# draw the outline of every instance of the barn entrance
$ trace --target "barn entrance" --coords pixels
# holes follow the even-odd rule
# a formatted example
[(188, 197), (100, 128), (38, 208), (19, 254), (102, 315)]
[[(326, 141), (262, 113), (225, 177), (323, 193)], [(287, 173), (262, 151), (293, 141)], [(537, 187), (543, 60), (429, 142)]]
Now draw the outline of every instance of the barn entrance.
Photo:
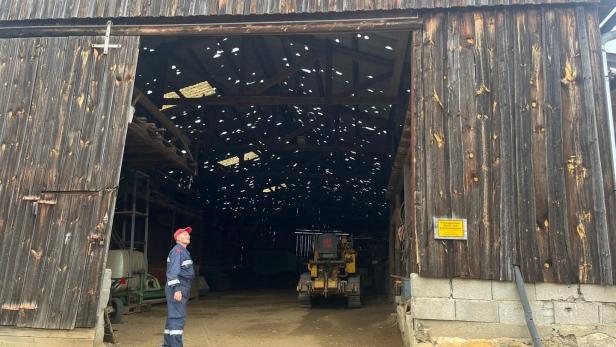
[[(131, 247), (145, 256), (143, 264), (132, 269), (164, 284), (167, 252), (174, 245), (170, 235), (175, 228), (191, 225), (195, 230), (190, 250), (201, 275), (194, 293), (196, 310), (204, 319), (230, 333), (212, 320), (208, 307), (214, 306), (223, 312), (232, 312), (245, 303), (278, 318), (298, 321), (286, 328), (266, 319), (258, 324), (293, 335), (292, 330), (313, 330), (303, 319), (331, 315), (350, 324), (348, 329), (328, 332), (357, 345), (359, 336), (350, 333), (361, 325), (385, 326), (391, 310), (386, 297), (390, 281), (389, 248), (391, 205), (386, 196), (410, 94), (411, 31), (349, 30), (343, 32), (246, 35), (172, 36), (142, 36), (132, 103), (135, 111), (128, 130), (109, 258)], [(298, 308), (296, 286), (311, 257), (315, 234), (332, 233), (351, 237), (357, 254), (357, 272), (361, 275), (363, 308), (348, 312), (344, 299), (314, 300), (312, 310)], [(115, 325), (122, 343), (151, 343), (141, 334), (131, 334), (132, 328), (161, 330), (148, 322), (162, 322), (165, 306), (153, 306), (152, 311), (125, 316), (124, 323)], [(383, 340), (384, 346), (399, 338), (396, 333)], [(250, 329), (252, 316), (240, 317)]]
[[(3, 275), (1, 324), (8, 327), (66, 329), (89, 335), (100, 319), (105, 303), (99, 299), (111, 287), (113, 306), (128, 317), (123, 326), (145, 332), (158, 343), (165, 307), (149, 305), (159, 300), (166, 255), (172, 243), (170, 234), (176, 227), (191, 225), (195, 230), (191, 250), (199, 267), (194, 296), (204, 295), (206, 306), (230, 309), (259, 306), (265, 314), (275, 306), (295, 315), (294, 331), (311, 339), (325, 338), (338, 332), (336, 328), (325, 335), (309, 333), (323, 314), (319, 309), (338, 309), (335, 302), (306, 311), (298, 308), (295, 286), (310, 257), (315, 234), (330, 233), (352, 239), (365, 307), (356, 311), (342, 310), (346, 337), (352, 340), (355, 325), (372, 325), (371, 317), (382, 314), (384, 324), (392, 308), (378, 298), (385, 296), (391, 270), (391, 208), (384, 196), (391, 186), (397, 144), (401, 142), (410, 89), (410, 30), (418, 27), (418, 18), (332, 18), (322, 20), (222, 23), (124, 21), (116, 24), (85, 20), (79, 23), (61, 22), (42, 27), (33, 23), (14, 29), (5, 26), (0, 44), (2, 64), (0, 74), (12, 82), (3, 84), (4, 109), (1, 156), (10, 164), (2, 169), (2, 194), (9, 197), (0, 206), (0, 223), (10, 232), (1, 235), (6, 266)], [(131, 319), (153, 319), (150, 326), (131, 325)], [(111, 283), (103, 281), (105, 267), (110, 269)], [(17, 240), (22, 247), (9, 249), (10, 240)], [(348, 324), (359, 316), (369, 320)]]

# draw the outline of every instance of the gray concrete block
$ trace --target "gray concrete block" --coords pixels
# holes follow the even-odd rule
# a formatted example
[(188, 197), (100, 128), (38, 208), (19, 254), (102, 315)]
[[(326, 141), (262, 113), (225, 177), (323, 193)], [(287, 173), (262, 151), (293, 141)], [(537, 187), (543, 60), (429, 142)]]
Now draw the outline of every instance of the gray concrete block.
[(601, 302), (612, 302), (616, 303), (616, 286), (611, 286), (593, 285), (581, 284), (580, 289), (582, 295), (586, 301)]
[(452, 292), (453, 298), (458, 299), (492, 300), (492, 286), (491, 281), (487, 280), (456, 279), (458, 278), (452, 280)]
[(572, 285), (549, 283), (535, 283), (535, 294), (537, 300), (568, 300), (581, 298), (578, 289), (578, 285)]
[(590, 302), (576, 301), (578, 302), (554, 302), (555, 324), (574, 324), (578, 325), (595, 324), (599, 324), (599, 304)]
[[(496, 281), (492, 281), (492, 296), (494, 300), (503, 301), (518, 301), (520, 300), (515, 283), (516, 282)], [(535, 285), (531, 283), (525, 283), (525, 288), (528, 300), (532, 302), (536, 300), (535, 289)]]
[(494, 301), (478, 300), (456, 300), (455, 305), (456, 320), (461, 321), (486, 322), (499, 322), (498, 303)]
[(448, 279), (442, 279), (422, 277), (415, 273), (410, 275), (411, 281), (411, 296), (418, 297), (432, 297), (449, 298), (451, 295), (451, 281)]
[(411, 311), (414, 319), (450, 320), (455, 320), (455, 305), (453, 299), (443, 298), (431, 298), (413, 297), (411, 300)]
[[(499, 307), (499, 317), (500, 323), (507, 324), (526, 325), (524, 310), (520, 301), (501, 301), (498, 303)], [(553, 303), (550, 301), (531, 301), (530, 303), (533, 319), (537, 325), (549, 325), (554, 323), (554, 314)]]
[(603, 324), (616, 324), (616, 304), (606, 303), (602, 304), (600, 304), (600, 322)]

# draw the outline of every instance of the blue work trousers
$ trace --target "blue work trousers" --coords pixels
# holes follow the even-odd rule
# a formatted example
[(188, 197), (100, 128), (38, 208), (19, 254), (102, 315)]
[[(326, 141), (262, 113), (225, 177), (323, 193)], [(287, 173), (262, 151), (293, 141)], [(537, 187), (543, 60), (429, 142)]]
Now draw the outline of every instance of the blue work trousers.
[[(165, 325), (163, 347), (183, 347), (183, 341), (182, 337), (187, 314), (186, 309), (189, 297), (190, 289), (190, 282), (186, 281), (181, 281), (180, 285), (173, 289), (168, 286), (165, 289), (168, 313)], [(174, 299), (174, 293), (178, 290), (182, 291), (182, 300), (178, 301)]]

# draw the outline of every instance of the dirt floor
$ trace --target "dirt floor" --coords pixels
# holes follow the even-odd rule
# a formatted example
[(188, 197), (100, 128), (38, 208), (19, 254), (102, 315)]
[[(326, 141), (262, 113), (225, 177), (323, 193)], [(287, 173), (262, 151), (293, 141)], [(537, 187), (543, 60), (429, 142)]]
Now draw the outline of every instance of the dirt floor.
[[(371, 298), (364, 299), (364, 307), (357, 309), (348, 309), (342, 301), (326, 301), (311, 309), (298, 308), (296, 297), (292, 291), (266, 291), (254, 293), (213, 294), (191, 301), (188, 308), (189, 316), (184, 332), (184, 347), (247, 347), (257, 346), (280, 347), (298, 346), (307, 347), (335, 346), (358, 347), (401, 347), (402, 341), (393, 314), (393, 305), (383, 299)], [(121, 346), (161, 346), (166, 310), (166, 305), (155, 305), (150, 312), (126, 315), (123, 324), (113, 325)]]

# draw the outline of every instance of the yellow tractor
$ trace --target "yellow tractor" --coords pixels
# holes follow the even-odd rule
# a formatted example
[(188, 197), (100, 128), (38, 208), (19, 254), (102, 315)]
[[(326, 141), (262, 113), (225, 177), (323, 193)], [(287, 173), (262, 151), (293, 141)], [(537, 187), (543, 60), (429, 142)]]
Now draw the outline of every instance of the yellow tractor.
[(326, 298), (332, 295), (342, 296), (347, 298), (348, 307), (352, 308), (361, 307), (360, 290), (360, 277), (357, 272), (356, 263), (357, 254), (353, 247), (351, 238), (346, 235), (340, 235), (332, 233), (325, 233), (312, 236), (312, 258), (308, 263), (308, 272), (301, 274), (297, 288), (300, 307), (311, 307), (313, 298), (319, 296)]

